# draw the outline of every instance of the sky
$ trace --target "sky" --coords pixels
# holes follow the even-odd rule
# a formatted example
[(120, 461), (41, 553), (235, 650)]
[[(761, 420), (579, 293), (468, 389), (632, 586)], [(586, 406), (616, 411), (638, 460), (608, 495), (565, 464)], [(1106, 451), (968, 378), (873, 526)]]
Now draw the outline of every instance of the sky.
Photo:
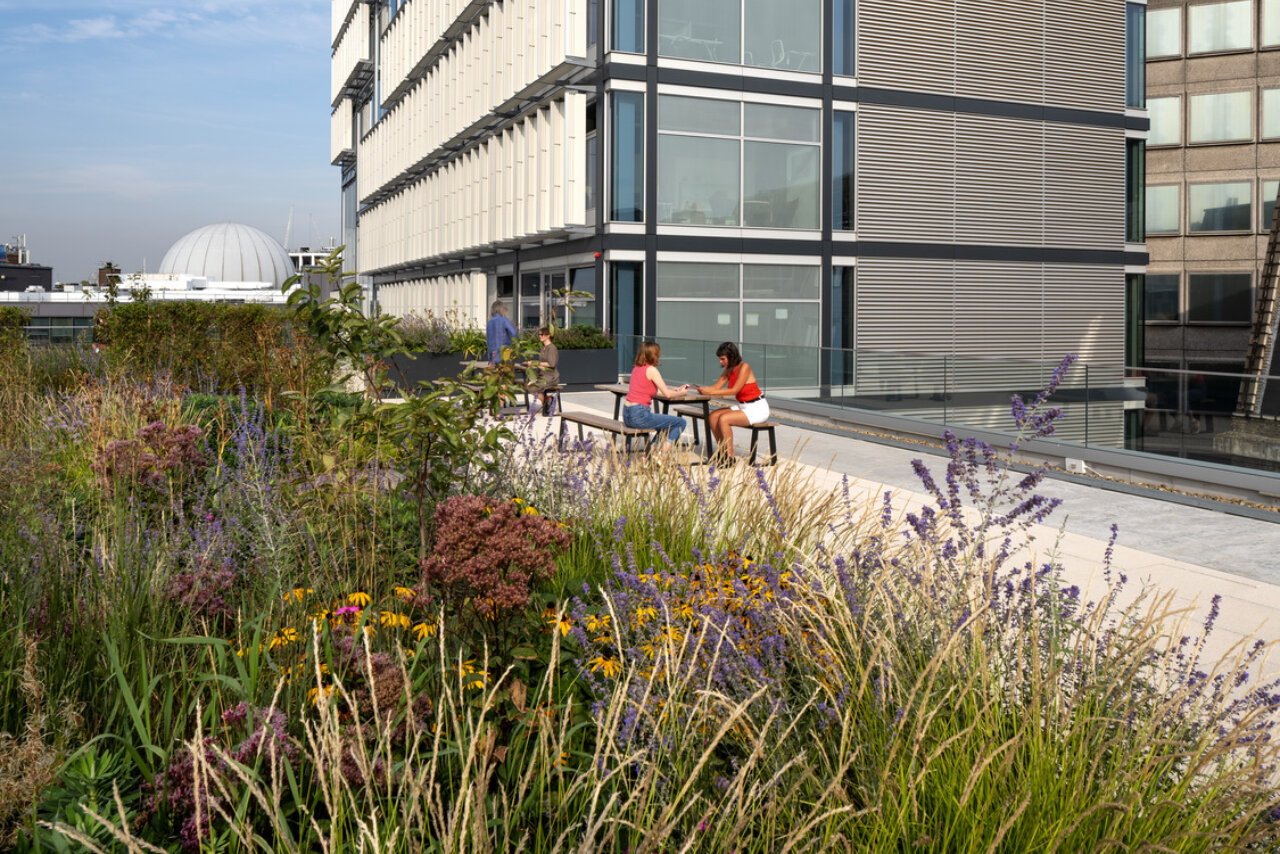
[(167, 249), (183, 235), (204, 225), (234, 221), (259, 228), (290, 248), (320, 246), (339, 236), (339, 168), (329, 163), (330, 75), (330, 1), (322, 0), (106, 0), (97, 3), (73, 0), (0, 0), (0, 244), (25, 233), (31, 262), (52, 267), (55, 283), (92, 279), (103, 262), (112, 261), (125, 272), (156, 271)]

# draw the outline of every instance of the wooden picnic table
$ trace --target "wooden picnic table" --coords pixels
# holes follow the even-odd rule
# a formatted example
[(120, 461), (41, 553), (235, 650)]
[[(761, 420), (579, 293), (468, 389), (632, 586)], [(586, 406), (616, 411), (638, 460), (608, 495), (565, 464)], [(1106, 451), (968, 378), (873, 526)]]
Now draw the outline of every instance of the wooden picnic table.
[[(671, 397), (655, 393), (653, 400), (655, 410), (660, 406), (662, 414), (668, 414), (672, 404), (701, 404), (704, 439), (703, 446), (705, 455), (709, 457), (714, 451), (714, 440), (710, 431), (709, 421), (711, 396), (694, 392), (692, 389), (683, 396)], [(629, 385), (624, 383), (614, 383), (610, 384), (598, 384), (593, 387), (598, 390), (609, 391), (615, 395), (613, 418), (619, 420), (623, 402), (629, 390)], [(693, 425), (695, 441), (697, 438), (697, 423)]]

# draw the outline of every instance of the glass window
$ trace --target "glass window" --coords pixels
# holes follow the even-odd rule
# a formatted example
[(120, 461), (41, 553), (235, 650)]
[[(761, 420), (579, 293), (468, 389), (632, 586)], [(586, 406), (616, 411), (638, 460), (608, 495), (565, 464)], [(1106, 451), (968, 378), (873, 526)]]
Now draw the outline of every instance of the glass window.
[(790, 0), (784, 3), (777, 0), (743, 0), (743, 19), (745, 23), (743, 64), (747, 65), (817, 73), (821, 71), (821, 26), (822, 0)]
[[(656, 332), (665, 339), (684, 339), (694, 341), (735, 341), (740, 340), (739, 312), (740, 302), (658, 301), (656, 308)], [(675, 348), (664, 347), (664, 361), (670, 361), (667, 350)]]
[(1231, 0), (1231, 2), (1208, 3), (1188, 6), (1189, 54), (1250, 49), (1253, 45), (1252, 32), (1252, 0)]
[(614, 0), (612, 19), (612, 46), (614, 50), (635, 53), (644, 53), (644, 0)]
[(611, 197), (610, 219), (618, 221), (629, 222), (643, 222), (643, 113), (644, 97), (641, 93), (617, 92), (613, 94), (612, 126)]
[(1191, 232), (1242, 231), (1251, 230), (1251, 182), (1232, 182), (1215, 184), (1192, 184), (1189, 188), (1189, 228)]
[(1126, 139), (1126, 243), (1142, 243), (1145, 239), (1145, 143), (1138, 139)]
[(1165, 234), (1178, 233), (1180, 229), (1180, 185), (1147, 186), (1145, 195), (1146, 203), (1145, 231), (1149, 234)]
[(819, 129), (820, 111), (809, 108), (747, 103), (744, 107), (744, 135), (750, 137), (808, 142), (819, 142)]
[(834, 0), (834, 74), (838, 76), (853, 76), (855, 72), (855, 17), (854, 0)]
[(664, 95), (659, 97), (659, 130), (737, 136), (741, 133), (741, 102)]
[(1127, 3), (1126, 43), (1126, 107), (1141, 108), (1145, 105), (1145, 62), (1146, 58), (1145, 39), (1145, 20), (1146, 6), (1138, 3)]
[(1147, 106), (1150, 122), (1150, 128), (1147, 141), (1149, 146), (1176, 145), (1181, 144), (1181, 100), (1179, 96), (1148, 99)]
[(1280, 0), (1262, 0), (1261, 19), (1261, 34), (1260, 43), (1264, 46), (1271, 46), (1280, 45)]
[(1188, 274), (1188, 305), (1187, 322), (1251, 323), (1253, 303), (1251, 273), (1192, 274)]
[(594, 326), (598, 325), (599, 311), (599, 295), (596, 280), (596, 272), (595, 265), (570, 269), (570, 289), (590, 297), (576, 296), (566, 308), (565, 325), (573, 325), (577, 324)]
[(1182, 52), (1182, 10), (1180, 6), (1161, 9), (1148, 9), (1146, 15), (1146, 54), (1148, 58), (1178, 57)]
[(833, 117), (832, 150), (832, 229), (837, 230), (854, 230), (854, 144), (855, 114), (850, 112), (834, 112)]
[[(662, 223), (815, 229), (819, 227), (818, 177), (820, 161), (819, 132), (820, 110), (672, 96), (659, 97), (658, 179), (657, 218)], [(743, 141), (740, 130), (745, 122), (748, 136), (813, 140), (801, 143)]]
[(763, 265), (743, 264), (743, 299), (794, 300), (820, 300), (820, 269), (815, 266), (787, 265)]
[(1188, 142), (1194, 143), (1248, 140), (1252, 138), (1252, 100), (1249, 92), (1218, 93), (1189, 96)]
[(1263, 89), (1260, 96), (1261, 100), (1260, 106), (1261, 118), (1261, 136), (1265, 139), (1272, 139), (1280, 137), (1280, 89)]
[(1280, 192), (1280, 181), (1272, 180), (1264, 180), (1261, 184), (1261, 210), (1260, 231), (1269, 232), (1272, 224), (1277, 193)]
[(832, 332), (831, 343), (834, 351), (831, 357), (831, 384), (836, 386), (852, 384), (854, 376), (855, 318), (855, 267), (834, 267), (832, 271)]
[(1148, 321), (1175, 322), (1179, 320), (1179, 274), (1147, 274), (1145, 278), (1144, 307), (1144, 319)]
[(819, 196), (818, 192), (819, 150), (817, 146), (754, 142), (747, 142), (744, 147), (743, 225), (754, 227), (815, 229), (819, 227)]
[(699, 0), (695, 2), (671, 2), (658, 2), (658, 53), (663, 56), (718, 62), (738, 63), (741, 57), (740, 40), (740, 0)]
[(668, 223), (739, 225), (740, 144), (737, 138), (716, 138), (661, 134), (658, 141), (658, 221)]
[(639, 339), (643, 331), (643, 265), (638, 262), (613, 262), (610, 266), (610, 285), (609, 302), (611, 323), (610, 328), (617, 337), (618, 369), (620, 373), (628, 372), (633, 364)]
[(681, 298), (726, 299), (736, 300), (740, 297), (739, 276), (738, 264), (725, 264), (690, 262), (659, 262), (656, 269), (657, 279), (657, 299)]

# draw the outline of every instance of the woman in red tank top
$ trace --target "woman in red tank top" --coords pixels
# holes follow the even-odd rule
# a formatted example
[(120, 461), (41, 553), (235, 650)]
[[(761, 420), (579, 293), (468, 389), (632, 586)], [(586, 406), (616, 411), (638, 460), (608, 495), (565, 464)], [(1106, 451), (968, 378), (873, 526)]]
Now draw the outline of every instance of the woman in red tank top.
[(732, 431), (733, 426), (745, 426), (761, 423), (769, 418), (769, 407), (750, 365), (743, 361), (736, 345), (731, 342), (723, 342), (715, 352), (724, 371), (714, 385), (697, 387), (697, 392), (711, 396), (735, 397), (737, 403), (731, 407), (714, 410), (710, 413), (710, 429), (718, 445), (718, 453), (728, 466), (736, 461), (734, 453)]

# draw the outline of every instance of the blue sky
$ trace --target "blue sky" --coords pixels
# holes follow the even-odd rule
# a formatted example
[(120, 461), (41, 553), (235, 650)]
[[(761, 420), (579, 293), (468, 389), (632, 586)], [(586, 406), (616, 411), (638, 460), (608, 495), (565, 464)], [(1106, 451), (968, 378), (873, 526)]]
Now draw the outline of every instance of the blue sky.
[(169, 246), (187, 232), (207, 224), (230, 221), (253, 225), (283, 242), (292, 207), (291, 247), (320, 245), (339, 234), (339, 170), (329, 163), (330, 0), (110, 0), (96, 3), (67, 0), (0, 0), (0, 243), (25, 232), (32, 262), (52, 267), (55, 282), (88, 279), (103, 261), (113, 261), (127, 272), (156, 269)]

